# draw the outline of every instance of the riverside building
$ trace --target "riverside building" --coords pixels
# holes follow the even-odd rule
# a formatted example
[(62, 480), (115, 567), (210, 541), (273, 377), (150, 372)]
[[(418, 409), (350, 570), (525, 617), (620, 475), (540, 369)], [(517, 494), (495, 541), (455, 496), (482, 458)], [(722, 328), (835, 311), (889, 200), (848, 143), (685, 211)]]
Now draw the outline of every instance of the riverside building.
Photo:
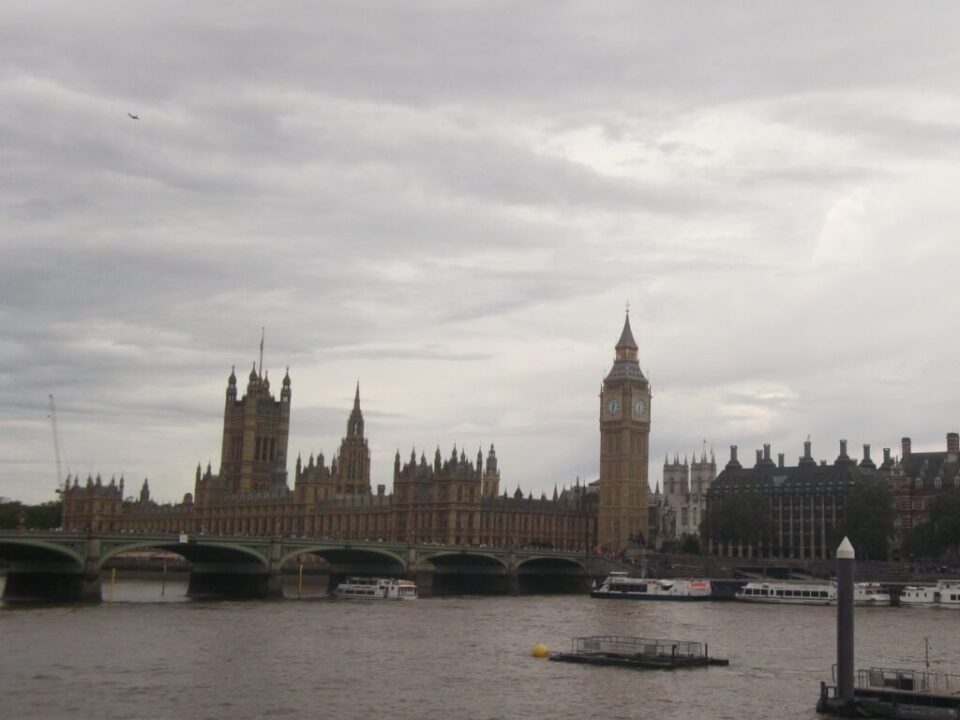
[(588, 551), (600, 545), (616, 551), (647, 536), (647, 472), (651, 391), (640, 369), (628, 315), (617, 345), (614, 364), (602, 385), (600, 415), (600, 480), (554, 490), (552, 497), (525, 495), (518, 487), (512, 494), (505, 488), (494, 445), (470, 458), (462, 448), (443, 454), (438, 447), (430, 458), (413, 450), (405, 461), (397, 451), (394, 460), (392, 494), (381, 484), (373, 490), (370, 483), (370, 456), (358, 385), (341, 444), (328, 463), (322, 452), (296, 458), (292, 490), (286, 472), (293, 385), (289, 373), (283, 377), (279, 398), (272, 393), (269, 378), (253, 367), (241, 396), (233, 370), (227, 381), (219, 472), (197, 466), (193, 493), (187, 493), (179, 504), (159, 504), (152, 499), (146, 479), (137, 497), (124, 498), (124, 482), (69, 478), (63, 493), (63, 530), (99, 532), (161, 532), (325, 537), (333, 539), (380, 539), (400, 542), (542, 547), (568, 551)]
[[(858, 463), (847, 455), (847, 440), (840, 440), (840, 454), (832, 464), (819, 463), (811, 456), (811, 441), (804, 442), (804, 453), (795, 466), (785, 466), (783, 453), (779, 454), (777, 462), (771, 459), (769, 443), (756, 452), (756, 464), (749, 468), (743, 467), (737, 458), (737, 446), (731, 446), (730, 460), (707, 492), (707, 510), (710, 521), (704, 529), (708, 552), (722, 556), (815, 559), (831, 559), (835, 543), (834, 531), (842, 524), (848, 495), (858, 481), (883, 477), (870, 457), (870, 445), (863, 445), (863, 459)], [(753, 542), (740, 541), (725, 531), (720, 520), (724, 506), (734, 506), (746, 496), (759, 499), (759, 520), (767, 521), (769, 530), (763, 538)]]

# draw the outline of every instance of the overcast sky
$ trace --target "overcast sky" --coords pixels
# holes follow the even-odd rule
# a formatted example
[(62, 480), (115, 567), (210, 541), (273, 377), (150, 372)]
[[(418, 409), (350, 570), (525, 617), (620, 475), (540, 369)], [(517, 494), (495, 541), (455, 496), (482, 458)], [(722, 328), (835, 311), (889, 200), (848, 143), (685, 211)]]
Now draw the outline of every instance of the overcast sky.
[(372, 458), (372, 484), (391, 484), (394, 452), (497, 446), (504, 487), (536, 493), (598, 476), (598, 387), (610, 365), (628, 300), (642, 368), (653, 383), (650, 484), (661, 478), (663, 456), (715, 448), (721, 469), (734, 443), (745, 461), (766, 441), (794, 463), (808, 434), (816, 457), (833, 460), (844, 437), (855, 456), (913, 437), (914, 449), (942, 449), (946, 432), (960, 430), (957, 328), (960, 207), (960, 13), (954, 3), (744, 3), (422, 2), (42, 3), (4, 2), (0, 57), (0, 495), (33, 503), (54, 499), (57, 477), (47, 395), (55, 395), (63, 472), (125, 476), (129, 495), (148, 476), (155, 499), (173, 502), (192, 489), (196, 462), (218, 466), (226, 379), (235, 364), (243, 388), (266, 325), (265, 366), (276, 389), (289, 365), (293, 396), (289, 457), (337, 450), (358, 379)]

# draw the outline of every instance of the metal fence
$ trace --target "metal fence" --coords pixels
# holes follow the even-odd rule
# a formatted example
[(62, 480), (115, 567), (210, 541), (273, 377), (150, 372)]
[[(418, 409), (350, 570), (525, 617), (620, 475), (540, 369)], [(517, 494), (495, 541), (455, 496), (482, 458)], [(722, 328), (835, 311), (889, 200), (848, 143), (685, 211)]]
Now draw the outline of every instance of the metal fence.
[(960, 675), (922, 671), (873, 667), (868, 669), (857, 669), (857, 687), (862, 688), (895, 690), (950, 695), (960, 693)]
[(608, 636), (593, 636), (574, 638), (572, 642), (572, 653), (579, 655), (600, 655), (632, 657), (641, 655), (647, 657), (706, 657), (706, 647), (705, 643), (664, 639), (654, 639), (625, 636), (606, 635)]

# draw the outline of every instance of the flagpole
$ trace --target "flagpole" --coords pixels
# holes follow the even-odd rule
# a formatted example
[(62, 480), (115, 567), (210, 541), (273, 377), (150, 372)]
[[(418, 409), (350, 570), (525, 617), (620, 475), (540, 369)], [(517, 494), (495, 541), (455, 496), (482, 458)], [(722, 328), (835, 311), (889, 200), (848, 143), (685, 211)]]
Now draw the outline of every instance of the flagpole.
[(265, 330), (265, 326), (262, 326), (262, 333), (260, 347), (260, 362), (259, 375), (262, 379), (263, 365), (263, 354), (264, 348)]

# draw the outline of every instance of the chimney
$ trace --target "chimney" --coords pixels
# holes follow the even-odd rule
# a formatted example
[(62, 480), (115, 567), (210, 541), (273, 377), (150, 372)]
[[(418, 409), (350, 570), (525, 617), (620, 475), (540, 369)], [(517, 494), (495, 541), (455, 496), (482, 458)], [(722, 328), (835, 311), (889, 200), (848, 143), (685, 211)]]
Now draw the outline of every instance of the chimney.
[(862, 469), (863, 468), (875, 469), (876, 467), (870, 456), (870, 444), (863, 444), (863, 458), (859, 465)]
[(762, 452), (759, 448), (755, 451), (756, 453), (756, 466), (760, 465), (762, 461)]
[(780, 452), (779, 454), (778, 452), (778, 467), (780, 468), (784, 468), (784, 466), (785, 458), (784, 453)]
[(380, 497), (384, 497), (385, 493), (385, 485), (383, 484), (378, 484), (377, 487), (377, 496)]
[(737, 445), (730, 445), (730, 459), (727, 465), (729, 467), (741, 467), (741, 466), (738, 460)]
[(955, 462), (959, 456), (960, 458), (960, 434), (953, 432), (947, 434), (947, 452), (950, 457), (948, 459)]
[(763, 459), (765, 462), (769, 462), (771, 458), (770, 455), (770, 444), (766, 442), (763, 446)]
[(864, 444), (863, 447), (863, 459), (868, 461), (871, 460), (870, 455), (870, 444)]
[(840, 456), (847, 456), (847, 439), (842, 439), (838, 442), (840, 442)]
[(891, 452), (890, 448), (883, 448), (883, 461), (884, 465), (890, 464), (891, 460), (890, 454)]
[(799, 465), (804, 467), (814, 465), (816, 464), (811, 454), (811, 442), (809, 439), (804, 442), (804, 451), (803, 455), (799, 460)]
[(908, 437), (903, 437), (901, 443), (901, 454), (903, 459), (908, 458), (911, 454), (911, 439)]

